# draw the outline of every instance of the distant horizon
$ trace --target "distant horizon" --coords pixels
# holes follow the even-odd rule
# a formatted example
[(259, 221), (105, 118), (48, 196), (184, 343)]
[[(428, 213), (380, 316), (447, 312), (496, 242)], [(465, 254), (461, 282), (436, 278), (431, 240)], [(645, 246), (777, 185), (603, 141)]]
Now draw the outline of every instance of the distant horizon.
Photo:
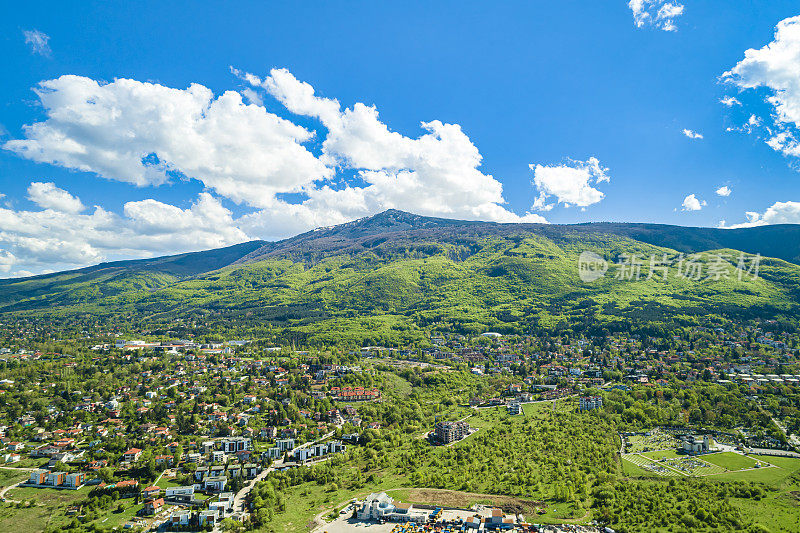
[(451, 218), (444, 216), (427, 216), (393, 208), (389, 208), (379, 213), (328, 226), (322, 226), (281, 239), (273, 240), (253, 239), (218, 247), (206, 248), (144, 257), (103, 261), (75, 268), (22, 276), (0, 276), (0, 280), (12, 281), (18, 279), (26, 279), (78, 271), (109, 265), (151, 261), (165, 258), (178, 257), (234, 248), (238, 246), (255, 243), (272, 244), (277, 244), (291, 240), (304, 235), (310, 235), (319, 231), (333, 229), (354, 223), (369, 220), (391, 212), (396, 212), (417, 217), (431, 219), (438, 219), (471, 224), (486, 224), (532, 226), (555, 226), (559, 227), (570, 226), (602, 225), (637, 226), (654, 226), (726, 232), (733, 232), (737, 230), (752, 231), (767, 230), (771, 228), (800, 227), (800, 224), (774, 224), (767, 226), (757, 226), (741, 228), (722, 228), (641, 222), (607, 221), (596, 221), (573, 223), (503, 222), (499, 222), (488, 220), (471, 220)]
[(425, 5), (316, 3), (300, 18), (292, 6), (250, 1), (222, 11), (209, 2), (72, 7), (36, 0), (15, 7), (1, 23), (0, 53), (9, 63), (2, 74), (4, 111), (0, 119), (0, 277), (19, 276), (119, 260), (218, 247), (251, 240), (276, 241), (317, 228), (355, 220), (394, 207), (427, 215), (464, 220), (574, 224), (608, 221), (729, 228), (800, 222), (800, 12), (795, 1), (780, 0), (758, 5), (668, 0), (551, 3), (512, 1), (501, 6), (447, 1)]

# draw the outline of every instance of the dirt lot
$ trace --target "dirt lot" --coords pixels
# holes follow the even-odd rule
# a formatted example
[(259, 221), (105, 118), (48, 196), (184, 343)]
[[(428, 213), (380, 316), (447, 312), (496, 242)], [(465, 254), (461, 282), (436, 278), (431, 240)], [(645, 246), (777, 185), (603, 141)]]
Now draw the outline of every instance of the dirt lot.
[(427, 489), (401, 489), (402, 497), (390, 490), (386, 493), (403, 501), (447, 507), (468, 508), (475, 504), (491, 505), (502, 508), (506, 513), (521, 514), (531, 514), (541, 503), (513, 497), (455, 491), (443, 489)]

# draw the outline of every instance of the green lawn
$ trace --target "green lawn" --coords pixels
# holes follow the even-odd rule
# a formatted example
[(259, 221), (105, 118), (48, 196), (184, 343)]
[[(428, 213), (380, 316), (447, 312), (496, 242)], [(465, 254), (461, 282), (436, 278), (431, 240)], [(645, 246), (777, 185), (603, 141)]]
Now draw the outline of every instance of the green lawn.
[(656, 460), (663, 458), (672, 458), (683, 457), (674, 450), (664, 450), (660, 451), (643, 452), (640, 455)]
[(760, 482), (777, 489), (788, 490), (800, 490), (800, 483), (793, 481), (789, 478), (800, 473), (800, 459), (782, 457), (760, 456), (748, 456), (755, 460), (768, 462), (778, 468), (768, 467), (740, 472), (729, 472), (715, 476), (714, 479), (725, 480), (739, 480)]
[(700, 458), (707, 462), (724, 468), (730, 471), (742, 470), (755, 467), (756, 461), (746, 456), (732, 452), (721, 452), (712, 454), (704, 455)]

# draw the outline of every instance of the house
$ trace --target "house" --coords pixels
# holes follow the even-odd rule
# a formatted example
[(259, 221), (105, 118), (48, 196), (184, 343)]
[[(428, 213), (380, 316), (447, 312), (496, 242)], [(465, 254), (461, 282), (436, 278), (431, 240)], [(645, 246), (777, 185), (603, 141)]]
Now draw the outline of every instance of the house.
[(203, 481), (204, 478), (208, 476), (209, 468), (210, 467), (204, 466), (203, 467), (199, 467), (195, 470), (194, 475), (195, 482), (196, 481)]
[(194, 486), (177, 486), (175, 487), (170, 487), (166, 489), (164, 499), (167, 501), (181, 503), (191, 503), (194, 499)]
[(233, 509), (234, 501), (234, 494), (230, 492), (219, 493), (218, 500), (209, 504), (209, 509), (219, 509), (220, 516), (224, 516), (226, 513), (230, 513)]
[(248, 463), (243, 466), (243, 471), (245, 476), (249, 479), (255, 478), (258, 474), (261, 469), (259, 465), (252, 463)]
[(174, 459), (172, 455), (159, 455), (155, 457), (155, 461), (157, 465), (165, 465), (169, 467), (173, 466)]
[(200, 526), (216, 524), (220, 517), (219, 511), (216, 509), (209, 509), (200, 512), (199, 517), (199, 524)]
[(190, 524), (191, 518), (191, 512), (187, 510), (180, 510), (173, 512), (170, 518), (170, 524), (173, 526), (185, 526)]
[(516, 401), (512, 401), (507, 404), (507, 410), (509, 415), (513, 416), (518, 415), (522, 413), (522, 408), (520, 402)]
[(142, 491), (142, 493), (144, 498), (153, 498), (159, 494), (160, 494), (161, 490), (162, 489), (158, 486), (150, 486), (146, 488)]
[(164, 505), (164, 498), (158, 498), (156, 499), (152, 499), (145, 501), (143, 509), (143, 513), (146, 515), (153, 515), (157, 513), (161, 510)]
[(211, 476), (207, 477), (204, 481), (204, 490), (211, 492), (222, 492), (225, 488), (227, 481), (227, 477), (223, 476)]
[(131, 493), (135, 492), (139, 484), (137, 480), (124, 480), (116, 483), (116, 487), (120, 492), (127, 493)]
[(90, 470), (99, 470), (99, 469), (107, 466), (108, 465), (108, 461), (104, 460), (95, 460), (90, 462), (87, 468)]
[(123, 460), (127, 462), (134, 462), (138, 461), (142, 454), (142, 450), (137, 448), (131, 448), (123, 454)]

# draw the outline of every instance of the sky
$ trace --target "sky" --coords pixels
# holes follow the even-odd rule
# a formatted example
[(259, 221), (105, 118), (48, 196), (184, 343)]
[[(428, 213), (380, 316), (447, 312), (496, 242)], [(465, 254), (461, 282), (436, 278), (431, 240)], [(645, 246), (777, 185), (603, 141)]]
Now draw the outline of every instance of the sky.
[(0, 42), (0, 277), (29, 276), (121, 259), (148, 257), (220, 247), (254, 239), (274, 240), (395, 208), (424, 215), (505, 222), (579, 223), (593, 221), (643, 222), (726, 228), (800, 222), (800, 10), (796, 1), (590, 0), (479, 2), (206, 2), (4, 2)]

